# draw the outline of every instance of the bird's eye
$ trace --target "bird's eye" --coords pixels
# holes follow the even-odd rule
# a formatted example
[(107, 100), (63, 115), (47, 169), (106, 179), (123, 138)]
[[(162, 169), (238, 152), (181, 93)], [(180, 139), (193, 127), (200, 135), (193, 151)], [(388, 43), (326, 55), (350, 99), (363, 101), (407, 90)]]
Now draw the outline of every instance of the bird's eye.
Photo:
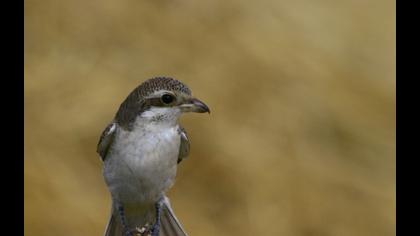
[(168, 104), (172, 103), (175, 99), (176, 98), (172, 95), (168, 94), (164, 94), (161, 98), (161, 99), (164, 104)]

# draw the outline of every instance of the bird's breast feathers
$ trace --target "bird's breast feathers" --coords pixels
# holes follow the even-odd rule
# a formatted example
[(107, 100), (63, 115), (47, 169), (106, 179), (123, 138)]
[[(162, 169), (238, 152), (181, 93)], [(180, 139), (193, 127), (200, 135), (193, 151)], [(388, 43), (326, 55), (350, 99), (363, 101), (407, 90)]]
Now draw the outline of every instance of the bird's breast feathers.
[(118, 129), (116, 135), (110, 158), (105, 162), (106, 174), (105, 178), (110, 188), (115, 188), (113, 192), (119, 193), (120, 197), (140, 201), (149, 200), (153, 200), (172, 186), (175, 178), (181, 137), (178, 131), (178, 125), (172, 126), (157, 124), (147, 124), (147, 125), (136, 127), (132, 131), (127, 131), (123, 129)]

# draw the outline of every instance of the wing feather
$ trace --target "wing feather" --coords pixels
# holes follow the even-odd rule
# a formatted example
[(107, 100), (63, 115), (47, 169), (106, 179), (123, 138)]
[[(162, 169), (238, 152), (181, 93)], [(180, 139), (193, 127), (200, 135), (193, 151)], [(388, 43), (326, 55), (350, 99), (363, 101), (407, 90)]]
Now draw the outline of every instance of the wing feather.
[(114, 139), (115, 135), (116, 128), (116, 124), (113, 122), (111, 122), (105, 129), (102, 134), (99, 140), (99, 142), (97, 146), (97, 152), (100, 156), (103, 162), (106, 158), (106, 156)]
[(179, 126), (178, 131), (179, 132), (181, 137), (181, 141), (178, 158), (178, 163), (180, 163), (185, 157), (186, 159), (189, 154), (190, 148), (190, 145), (186, 131), (183, 127)]

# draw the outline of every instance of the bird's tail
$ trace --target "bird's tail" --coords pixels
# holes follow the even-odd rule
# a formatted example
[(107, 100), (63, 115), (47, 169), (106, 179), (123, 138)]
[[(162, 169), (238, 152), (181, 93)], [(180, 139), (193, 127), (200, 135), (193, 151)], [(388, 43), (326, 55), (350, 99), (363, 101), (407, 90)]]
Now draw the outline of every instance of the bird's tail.
[(176, 217), (170, 205), (169, 199), (165, 196), (163, 200), (161, 218), (161, 225), (160, 236), (187, 236), (187, 234)]
[(123, 234), (123, 228), (120, 222), (117, 217), (118, 216), (115, 216), (114, 212), (111, 212), (111, 215), (108, 223), (106, 228), (104, 236), (122, 236)]
[[(162, 201), (161, 218), (161, 224), (159, 236), (188, 236), (184, 229), (182, 227), (179, 221), (176, 217), (172, 209), (168, 198), (165, 196)], [(123, 228), (118, 217), (112, 209), (110, 218), (106, 228), (104, 236), (123, 236)]]

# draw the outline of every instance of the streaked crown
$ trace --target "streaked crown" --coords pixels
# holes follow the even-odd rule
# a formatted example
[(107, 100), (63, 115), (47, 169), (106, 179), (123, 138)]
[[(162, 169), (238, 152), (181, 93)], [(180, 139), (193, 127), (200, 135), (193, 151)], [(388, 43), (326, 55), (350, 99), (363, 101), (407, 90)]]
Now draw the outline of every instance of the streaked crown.
[(190, 96), (191, 95), (191, 91), (186, 85), (179, 81), (175, 79), (168, 77), (156, 77), (145, 81), (132, 91), (120, 106), (118, 111), (115, 117), (115, 119), (119, 124), (121, 126), (129, 129), (131, 123), (133, 123), (137, 116), (139, 114), (148, 109), (151, 105), (145, 98), (157, 91), (162, 90), (167, 90), (169, 91), (183, 93)]
[(190, 90), (186, 85), (179, 81), (175, 79), (168, 77), (156, 77), (148, 80), (144, 82), (135, 89), (129, 96), (134, 95), (134, 96), (138, 96), (138, 98), (145, 97), (159, 90), (177, 91), (183, 93), (190, 95), (191, 95), (191, 91)]

